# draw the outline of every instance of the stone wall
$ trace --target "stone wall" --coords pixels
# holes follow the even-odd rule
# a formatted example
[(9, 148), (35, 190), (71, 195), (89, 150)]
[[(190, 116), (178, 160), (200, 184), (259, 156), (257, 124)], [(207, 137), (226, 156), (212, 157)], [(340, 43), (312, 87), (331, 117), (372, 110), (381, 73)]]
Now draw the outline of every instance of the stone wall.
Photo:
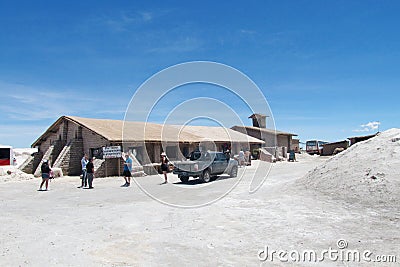
[[(101, 161), (101, 165), (99, 167), (95, 168), (95, 176), (98, 177), (118, 176), (121, 176), (123, 172), (123, 164), (124, 162), (121, 157), (117, 159), (103, 159), (101, 160), (97, 159), (94, 161)], [(119, 172), (118, 173), (118, 169), (119, 167)], [(119, 166), (118, 165), (119, 162)]]
[[(110, 141), (101, 136), (93, 132), (86, 128), (82, 128), (81, 130), (82, 134), (83, 146), (83, 152), (81, 158), (85, 152), (88, 156), (92, 156), (90, 154), (90, 149), (94, 148), (98, 148), (106, 146), (110, 146)], [(78, 133), (79, 135), (79, 130), (77, 129), (76, 129)]]
[(56, 140), (52, 142), (53, 144), (53, 150), (49, 158), (49, 161), (51, 165), (52, 167), (58, 157), (60, 153), (64, 147), (65, 146), (65, 142), (61, 140)]
[(277, 138), (277, 146), (280, 147), (286, 147), (288, 151), (289, 149), (290, 151), (291, 145), (291, 137), (286, 135), (278, 135)]
[(43, 152), (40, 151), (36, 153), (35, 152), (33, 161), (32, 166), (32, 171), (29, 173), (34, 174), (35, 170), (38, 168), (41, 163), (41, 161), (43, 157)]
[(67, 175), (68, 174), (69, 166), (70, 148), (70, 144), (67, 144), (63, 149), (60, 154), (55, 163), (53, 166), (54, 167), (61, 168), (62, 172)]
[(65, 160), (69, 161), (68, 164), (69, 165), (68, 170), (68, 174), (69, 176), (80, 175), (82, 171), (81, 164), (81, 160), (83, 156), (83, 140), (81, 139), (75, 139), (71, 141), (70, 146), (69, 157)]

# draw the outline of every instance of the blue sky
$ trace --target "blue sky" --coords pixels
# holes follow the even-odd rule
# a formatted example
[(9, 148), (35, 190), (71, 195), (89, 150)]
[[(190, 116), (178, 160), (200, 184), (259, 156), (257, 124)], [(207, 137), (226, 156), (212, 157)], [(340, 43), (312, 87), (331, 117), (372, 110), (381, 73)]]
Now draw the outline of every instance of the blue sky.
[[(242, 71), (256, 83), (265, 95), (273, 113), (277, 129), (297, 133), (302, 141), (316, 138), (329, 141), (341, 140), (350, 136), (367, 134), (375, 131), (376, 125), (367, 123), (378, 121), (382, 130), (399, 126), (399, 120), (400, 40), (400, 2), (394, 1), (139, 1), (0, 1), (0, 143), (27, 148), (50, 125), (60, 116), (65, 115), (100, 118), (123, 119), (126, 108), (136, 89), (151, 76), (165, 68), (179, 63), (198, 60), (221, 62)], [(247, 115), (239, 106), (237, 111), (243, 121), (250, 124)], [(215, 98), (224, 99), (224, 92), (219, 90)], [(164, 105), (173, 107), (177, 103), (165, 101)]]

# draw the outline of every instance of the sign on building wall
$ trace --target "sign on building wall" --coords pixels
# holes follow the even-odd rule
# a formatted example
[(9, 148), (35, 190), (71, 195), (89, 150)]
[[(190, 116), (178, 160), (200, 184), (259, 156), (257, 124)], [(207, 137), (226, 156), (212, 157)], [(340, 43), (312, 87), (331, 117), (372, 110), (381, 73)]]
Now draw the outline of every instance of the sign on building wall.
[(108, 147), (103, 147), (103, 158), (107, 159), (108, 158), (118, 158), (122, 157), (121, 146), (112, 146)]

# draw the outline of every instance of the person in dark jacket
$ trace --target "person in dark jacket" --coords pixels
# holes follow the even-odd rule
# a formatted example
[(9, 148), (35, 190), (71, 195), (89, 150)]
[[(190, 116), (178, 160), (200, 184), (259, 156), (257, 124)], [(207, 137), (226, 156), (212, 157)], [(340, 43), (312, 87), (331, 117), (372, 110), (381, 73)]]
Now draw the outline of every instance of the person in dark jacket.
[(39, 191), (42, 191), (42, 188), (45, 183), (46, 190), (45, 188), (45, 191), (49, 190), (48, 189), (48, 181), (49, 183), (51, 169), (50, 168), (47, 160), (44, 160), (41, 166), (42, 180), (41, 184), (40, 185)]
[(89, 187), (88, 188), (88, 189), (92, 189), (93, 188), (92, 184), (94, 176), (94, 168), (93, 159), (91, 158), (90, 157), (89, 161), (86, 166), (86, 173)]

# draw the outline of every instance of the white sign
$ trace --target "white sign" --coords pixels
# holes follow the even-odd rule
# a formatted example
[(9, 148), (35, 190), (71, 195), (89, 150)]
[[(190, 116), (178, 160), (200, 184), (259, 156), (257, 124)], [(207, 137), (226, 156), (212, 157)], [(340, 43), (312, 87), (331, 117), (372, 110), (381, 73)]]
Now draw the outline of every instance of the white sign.
[(122, 157), (121, 147), (119, 146), (111, 146), (109, 147), (103, 147), (103, 158), (118, 158)]

